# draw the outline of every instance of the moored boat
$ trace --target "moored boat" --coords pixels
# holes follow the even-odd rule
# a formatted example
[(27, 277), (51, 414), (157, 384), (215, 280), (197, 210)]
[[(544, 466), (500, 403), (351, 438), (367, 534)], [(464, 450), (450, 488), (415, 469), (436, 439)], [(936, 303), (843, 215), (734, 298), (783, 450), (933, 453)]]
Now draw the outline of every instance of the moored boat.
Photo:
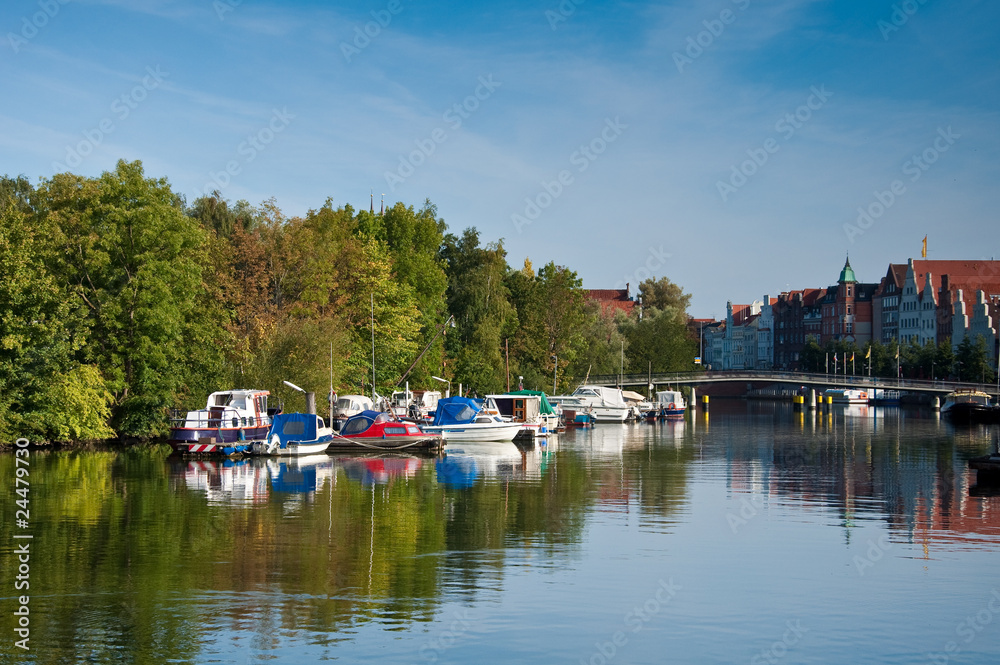
[(336, 398), (333, 413), (333, 421), (331, 424), (333, 428), (339, 431), (347, 419), (366, 410), (374, 410), (375, 407), (372, 399), (364, 395), (344, 395)]
[(391, 418), (388, 414), (371, 410), (366, 410), (347, 419), (338, 434), (334, 436), (330, 445), (331, 449), (399, 450), (416, 448), (433, 449), (440, 447), (441, 440), (440, 436), (423, 432), (417, 425)]
[(276, 414), (270, 432), (265, 440), (254, 442), (249, 452), (256, 455), (309, 455), (324, 452), (333, 440), (334, 434), (332, 428), (326, 426), (322, 418), (315, 414), (303, 413)]
[(565, 397), (570, 397), (572, 402), (587, 411), (598, 422), (624, 422), (631, 412), (631, 408), (624, 400), (620, 389), (596, 385), (581, 385), (570, 396), (552, 397), (550, 401), (562, 403)]
[(670, 418), (682, 418), (686, 412), (687, 405), (681, 392), (670, 390), (657, 391), (657, 399), (653, 408), (644, 414), (647, 419)]
[(824, 391), (824, 396), (830, 398), (832, 403), (843, 404), (868, 404), (868, 392), (864, 390), (842, 388), (836, 389), (832, 388)]
[(185, 416), (172, 418), (168, 442), (175, 450), (182, 453), (231, 455), (246, 452), (253, 441), (267, 436), (272, 424), (267, 405), (269, 390), (236, 389), (214, 392), (209, 395), (205, 409), (187, 412)]
[(978, 390), (962, 389), (948, 394), (944, 404), (941, 409), (941, 414), (958, 423), (1000, 423), (1000, 406), (992, 403), (990, 394)]
[(456, 396), (439, 400), (433, 424), (423, 428), (425, 432), (440, 435), (444, 441), (458, 440), (467, 441), (493, 441), (510, 442), (516, 437), (523, 427), (521, 423), (505, 421), (501, 416), (484, 412), (484, 401)]
[(522, 424), (523, 433), (536, 437), (545, 437), (556, 432), (559, 428), (560, 422), (559, 416), (549, 402), (545, 393), (540, 391), (521, 390), (508, 393), (487, 396), (488, 404), (495, 406), (498, 415), (508, 420)]

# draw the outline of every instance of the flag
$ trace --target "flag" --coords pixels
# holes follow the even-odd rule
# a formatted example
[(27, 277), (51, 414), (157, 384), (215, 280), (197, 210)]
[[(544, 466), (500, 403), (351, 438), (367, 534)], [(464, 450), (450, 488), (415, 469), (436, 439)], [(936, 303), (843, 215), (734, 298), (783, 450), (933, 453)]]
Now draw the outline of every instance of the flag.
[(898, 348), (897, 346), (897, 350), (895, 358), (898, 360), (900, 356), (899, 346)]
[(927, 236), (925, 235), (922, 245), (922, 258), (926, 258), (927, 254)]
[(870, 359), (871, 351), (871, 347), (869, 347), (866, 354), (865, 358), (868, 359)]
[(834, 359), (835, 365), (838, 361), (838, 356), (835, 352)]
[(853, 352), (852, 351), (851, 360), (852, 363), (855, 362), (855, 353)]

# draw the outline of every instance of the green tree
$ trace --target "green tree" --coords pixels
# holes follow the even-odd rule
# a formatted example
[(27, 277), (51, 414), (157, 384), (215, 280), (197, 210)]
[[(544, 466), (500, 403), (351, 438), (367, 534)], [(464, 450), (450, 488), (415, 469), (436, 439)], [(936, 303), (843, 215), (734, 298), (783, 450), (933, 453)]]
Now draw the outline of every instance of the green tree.
[(447, 294), (449, 310), (455, 317), (456, 332), (448, 335), (446, 346), (448, 355), (454, 359), (451, 370), (445, 373), (445, 377), (472, 387), (480, 393), (499, 391), (505, 387), (503, 342), (516, 328), (517, 318), (505, 280), (508, 270), (505, 251), (501, 241), (480, 247), (478, 230), (469, 227), (459, 238), (451, 234), (445, 236), (442, 248), (442, 258), (445, 262), (449, 282)]
[(973, 382), (985, 382), (989, 383), (995, 381), (995, 374), (992, 362), (987, 347), (987, 340), (981, 335), (975, 335), (974, 337), (966, 336), (958, 346), (955, 356), (960, 381)]
[(180, 201), (164, 179), (146, 179), (140, 162), (119, 161), (115, 170), (93, 180), (67, 174), (56, 175), (39, 186), (38, 222), (53, 240), (52, 273), (68, 286), (75, 303), (85, 304), (92, 333), (80, 354), (84, 363), (100, 366), (114, 399), (112, 423), (120, 435), (144, 435), (164, 431), (166, 407), (172, 405), (183, 378), (185, 357), (191, 350), (186, 336), (195, 318), (201, 315), (196, 306), (202, 286), (202, 259), (207, 237), (196, 221), (184, 214)]
[(667, 313), (674, 316), (684, 324), (687, 320), (687, 310), (690, 304), (691, 294), (684, 293), (681, 286), (672, 282), (665, 276), (658, 279), (648, 278), (639, 285), (638, 292), (643, 308), (653, 308), (662, 313)]

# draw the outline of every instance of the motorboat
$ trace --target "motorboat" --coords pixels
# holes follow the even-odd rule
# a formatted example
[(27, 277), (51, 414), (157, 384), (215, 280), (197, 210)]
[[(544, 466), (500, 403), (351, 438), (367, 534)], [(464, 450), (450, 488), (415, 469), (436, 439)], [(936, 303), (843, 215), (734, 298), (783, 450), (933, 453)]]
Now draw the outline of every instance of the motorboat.
[(1000, 423), (1000, 406), (992, 403), (990, 394), (981, 391), (968, 389), (961, 389), (948, 394), (940, 412), (954, 422), (961, 423)]
[(414, 448), (439, 448), (441, 440), (440, 435), (425, 433), (415, 424), (397, 419), (386, 413), (372, 410), (366, 410), (347, 419), (331, 443), (331, 449), (353, 449), (400, 450)]
[(509, 421), (521, 423), (524, 431), (534, 437), (545, 437), (556, 432), (560, 425), (560, 418), (548, 400), (544, 392), (522, 390), (503, 394), (488, 395), (486, 405), (488, 410), (494, 410), (496, 414)]
[(657, 398), (652, 409), (646, 411), (644, 415), (647, 419), (668, 418), (682, 418), (686, 412), (687, 405), (681, 392), (672, 390), (665, 390), (656, 392)]
[(326, 426), (322, 418), (316, 414), (302, 413), (276, 414), (270, 432), (265, 440), (254, 442), (249, 453), (256, 455), (294, 456), (301, 455), (308, 455), (325, 452), (334, 438), (333, 429)]
[(489, 413), (484, 410), (484, 401), (456, 396), (442, 399), (438, 403), (433, 424), (423, 428), (424, 432), (439, 435), (446, 441), (458, 440), (467, 441), (492, 441), (511, 442), (523, 428), (522, 423), (506, 421), (501, 415)]
[(868, 404), (869, 396), (867, 391), (858, 389), (836, 388), (832, 388), (824, 391), (824, 396), (829, 399), (832, 403), (839, 404)]
[(424, 390), (407, 390), (400, 391), (394, 391), (389, 400), (391, 412), (399, 418), (407, 418), (418, 423), (430, 422), (433, 418), (430, 414), (434, 412), (441, 397), (440, 391)]
[[(598, 422), (624, 422), (629, 416), (631, 409), (622, 396), (621, 389), (595, 385), (581, 385), (569, 396), (576, 407), (587, 412)], [(570, 400), (565, 401), (561, 398), (551, 398), (559, 403), (568, 404)]]
[(371, 398), (364, 395), (344, 395), (336, 398), (333, 410), (333, 428), (339, 431), (347, 419), (366, 410), (375, 410), (374, 403)]
[(272, 424), (267, 405), (269, 390), (235, 389), (210, 393), (205, 409), (186, 412), (185, 417), (172, 417), (168, 443), (178, 452), (198, 454), (220, 454), (231, 455), (246, 452), (253, 441), (266, 437)]

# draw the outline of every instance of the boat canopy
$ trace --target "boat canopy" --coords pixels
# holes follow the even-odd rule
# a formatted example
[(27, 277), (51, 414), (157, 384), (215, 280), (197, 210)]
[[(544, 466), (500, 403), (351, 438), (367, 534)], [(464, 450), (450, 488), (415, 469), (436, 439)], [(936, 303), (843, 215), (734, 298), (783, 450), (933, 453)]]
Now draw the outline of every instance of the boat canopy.
[(471, 423), (482, 408), (484, 403), (480, 400), (455, 396), (457, 397), (443, 398), (438, 401), (435, 418), (433, 422), (433, 426), (464, 424)]
[(281, 448), (285, 448), (289, 442), (312, 441), (318, 439), (318, 428), (323, 426), (320, 418), (316, 414), (302, 413), (280, 413), (275, 415), (269, 436), (269, 440), (274, 436), (278, 436)]
[(370, 410), (365, 410), (348, 418), (339, 432), (342, 435), (357, 434), (365, 431), (371, 427), (375, 422), (388, 422), (390, 419), (386, 413)]
[(544, 415), (554, 415), (555, 411), (548, 400), (546, 394), (541, 391), (522, 390), (518, 391), (513, 391), (505, 394), (510, 395), (537, 396), (540, 397), (541, 406), (540, 413)]

